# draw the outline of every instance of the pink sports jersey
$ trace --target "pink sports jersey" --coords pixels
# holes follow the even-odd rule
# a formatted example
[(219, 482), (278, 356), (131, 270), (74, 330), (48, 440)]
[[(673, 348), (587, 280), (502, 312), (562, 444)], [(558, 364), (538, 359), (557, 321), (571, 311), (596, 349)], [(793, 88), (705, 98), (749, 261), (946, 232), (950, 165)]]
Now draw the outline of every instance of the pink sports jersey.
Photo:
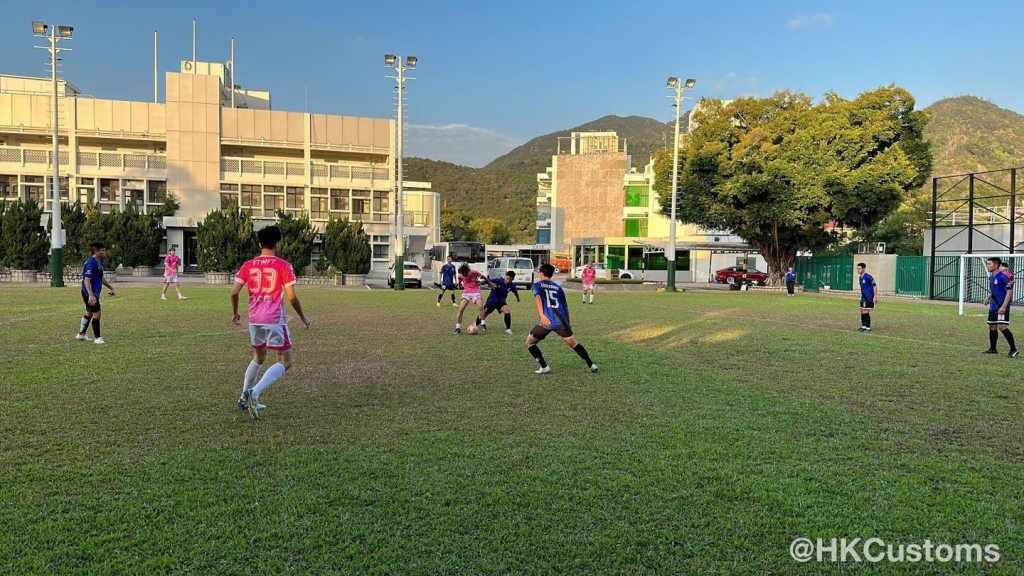
[(471, 270), (468, 276), (458, 275), (458, 279), (463, 284), (464, 294), (480, 294), (481, 290), (480, 281), (482, 274), (475, 270)]
[(164, 263), (165, 267), (164, 276), (172, 276), (178, 274), (178, 266), (181, 259), (176, 255), (168, 255), (165, 259)]
[(586, 284), (593, 284), (595, 280), (596, 274), (596, 269), (592, 268), (584, 268), (582, 272), (582, 282)]
[(293, 285), (296, 280), (294, 272), (290, 263), (278, 257), (263, 255), (246, 262), (235, 277), (235, 281), (241, 284), (246, 284), (249, 297), (249, 324), (268, 325), (285, 323), (284, 302), (284, 288)]

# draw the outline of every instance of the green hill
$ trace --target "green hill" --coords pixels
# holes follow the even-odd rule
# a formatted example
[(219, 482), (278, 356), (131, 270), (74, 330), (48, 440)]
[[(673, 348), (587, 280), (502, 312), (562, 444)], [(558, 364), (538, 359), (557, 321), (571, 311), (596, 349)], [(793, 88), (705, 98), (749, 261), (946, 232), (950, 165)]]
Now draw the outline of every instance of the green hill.
[(924, 135), (931, 141), (934, 160), (933, 176), (949, 175), (970, 172), (1002, 169), (1024, 165), (1024, 116), (974, 96), (962, 96), (938, 101), (927, 108), (932, 115)]

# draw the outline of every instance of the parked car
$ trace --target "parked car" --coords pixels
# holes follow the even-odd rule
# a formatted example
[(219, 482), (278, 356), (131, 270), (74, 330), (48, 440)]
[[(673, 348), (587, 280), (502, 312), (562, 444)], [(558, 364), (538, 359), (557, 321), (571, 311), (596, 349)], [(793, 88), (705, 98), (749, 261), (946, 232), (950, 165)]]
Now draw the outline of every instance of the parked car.
[(535, 279), (535, 274), (532, 260), (528, 258), (514, 257), (501, 257), (495, 258), (488, 262), (487, 274), (488, 278), (494, 278), (502, 276), (508, 271), (513, 271), (516, 275), (514, 282), (517, 286), (524, 286), (530, 289)]
[[(419, 288), (422, 288), (422, 271), (419, 265), (414, 262), (405, 262), (403, 276), (405, 285), (410, 286), (414, 285)], [(388, 283), (389, 287), (394, 287), (395, 283), (395, 267), (393, 263), (389, 268)]]
[(569, 272), (572, 267), (572, 263), (570, 259), (564, 258), (553, 258), (550, 262), (551, 265), (555, 267), (556, 271), (561, 273), (565, 273)]
[(745, 275), (746, 281), (755, 285), (765, 285), (769, 277), (769, 273), (749, 267), (744, 270), (743, 266), (733, 266), (719, 270), (715, 274), (715, 281), (720, 283), (733, 284), (739, 283), (743, 281)]

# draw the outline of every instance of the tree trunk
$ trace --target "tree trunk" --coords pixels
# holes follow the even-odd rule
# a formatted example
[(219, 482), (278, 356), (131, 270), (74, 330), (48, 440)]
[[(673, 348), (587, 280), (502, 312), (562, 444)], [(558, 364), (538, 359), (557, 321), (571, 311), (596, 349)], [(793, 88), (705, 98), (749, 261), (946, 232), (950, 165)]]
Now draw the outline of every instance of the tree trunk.
[(784, 278), (788, 268), (795, 265), (796, 249), (780, 245), (772, 239), (765, 241), (752, 241), (751, 243), (756, 250), (764, 257), (768, 265), (770, 274), (767, 285), (780, 285), (784, 284)]

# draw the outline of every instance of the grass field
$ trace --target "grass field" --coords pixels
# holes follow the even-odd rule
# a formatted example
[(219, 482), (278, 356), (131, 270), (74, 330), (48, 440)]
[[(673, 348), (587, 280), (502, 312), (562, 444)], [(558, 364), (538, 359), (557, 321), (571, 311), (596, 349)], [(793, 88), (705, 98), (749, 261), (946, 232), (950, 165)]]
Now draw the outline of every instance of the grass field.
[[(0, 287), (0, 330), (7, 354), (0, 364), (0, 573), (169, 573), (726, 574), (1024, 572), (1024, 360), (980, 355), (987, 344), (984, 317), (957, 317), (953, 306), (883, 301), (873, 316), (875, 332), (861, 335), (855, 300), (747, 292), (600, 293), (595, 306), (581, 306), (570, 292), (574, 329), (602, 370), (591, 375), (572, 351), (554, 337), (541, 344), (554, 372), (540, 377), (522, 342), (535, 319), (531, 301), (513, 305), (515, 335), (452, 336), (454, 308), (433, 306), (437, 292), (344, 291), (298, 288), (313, 329), (294, 332), (296, 366), (260, 398), (269, 407), (258, 422), (234, 407), (250, 352), (245, 328), (232, 326), (227, 288), (187, 287), (192, 300), (161, 302), (156, 286), (119, 288), (117, 298), (103, 297), (105, 347), (73, 340), (82, 308), (77, 289)], [(995, 564), (796, 563), (789, 545), (796, 538), (881, 538), (890, 544), (997, 544), (1002, 558)]]

